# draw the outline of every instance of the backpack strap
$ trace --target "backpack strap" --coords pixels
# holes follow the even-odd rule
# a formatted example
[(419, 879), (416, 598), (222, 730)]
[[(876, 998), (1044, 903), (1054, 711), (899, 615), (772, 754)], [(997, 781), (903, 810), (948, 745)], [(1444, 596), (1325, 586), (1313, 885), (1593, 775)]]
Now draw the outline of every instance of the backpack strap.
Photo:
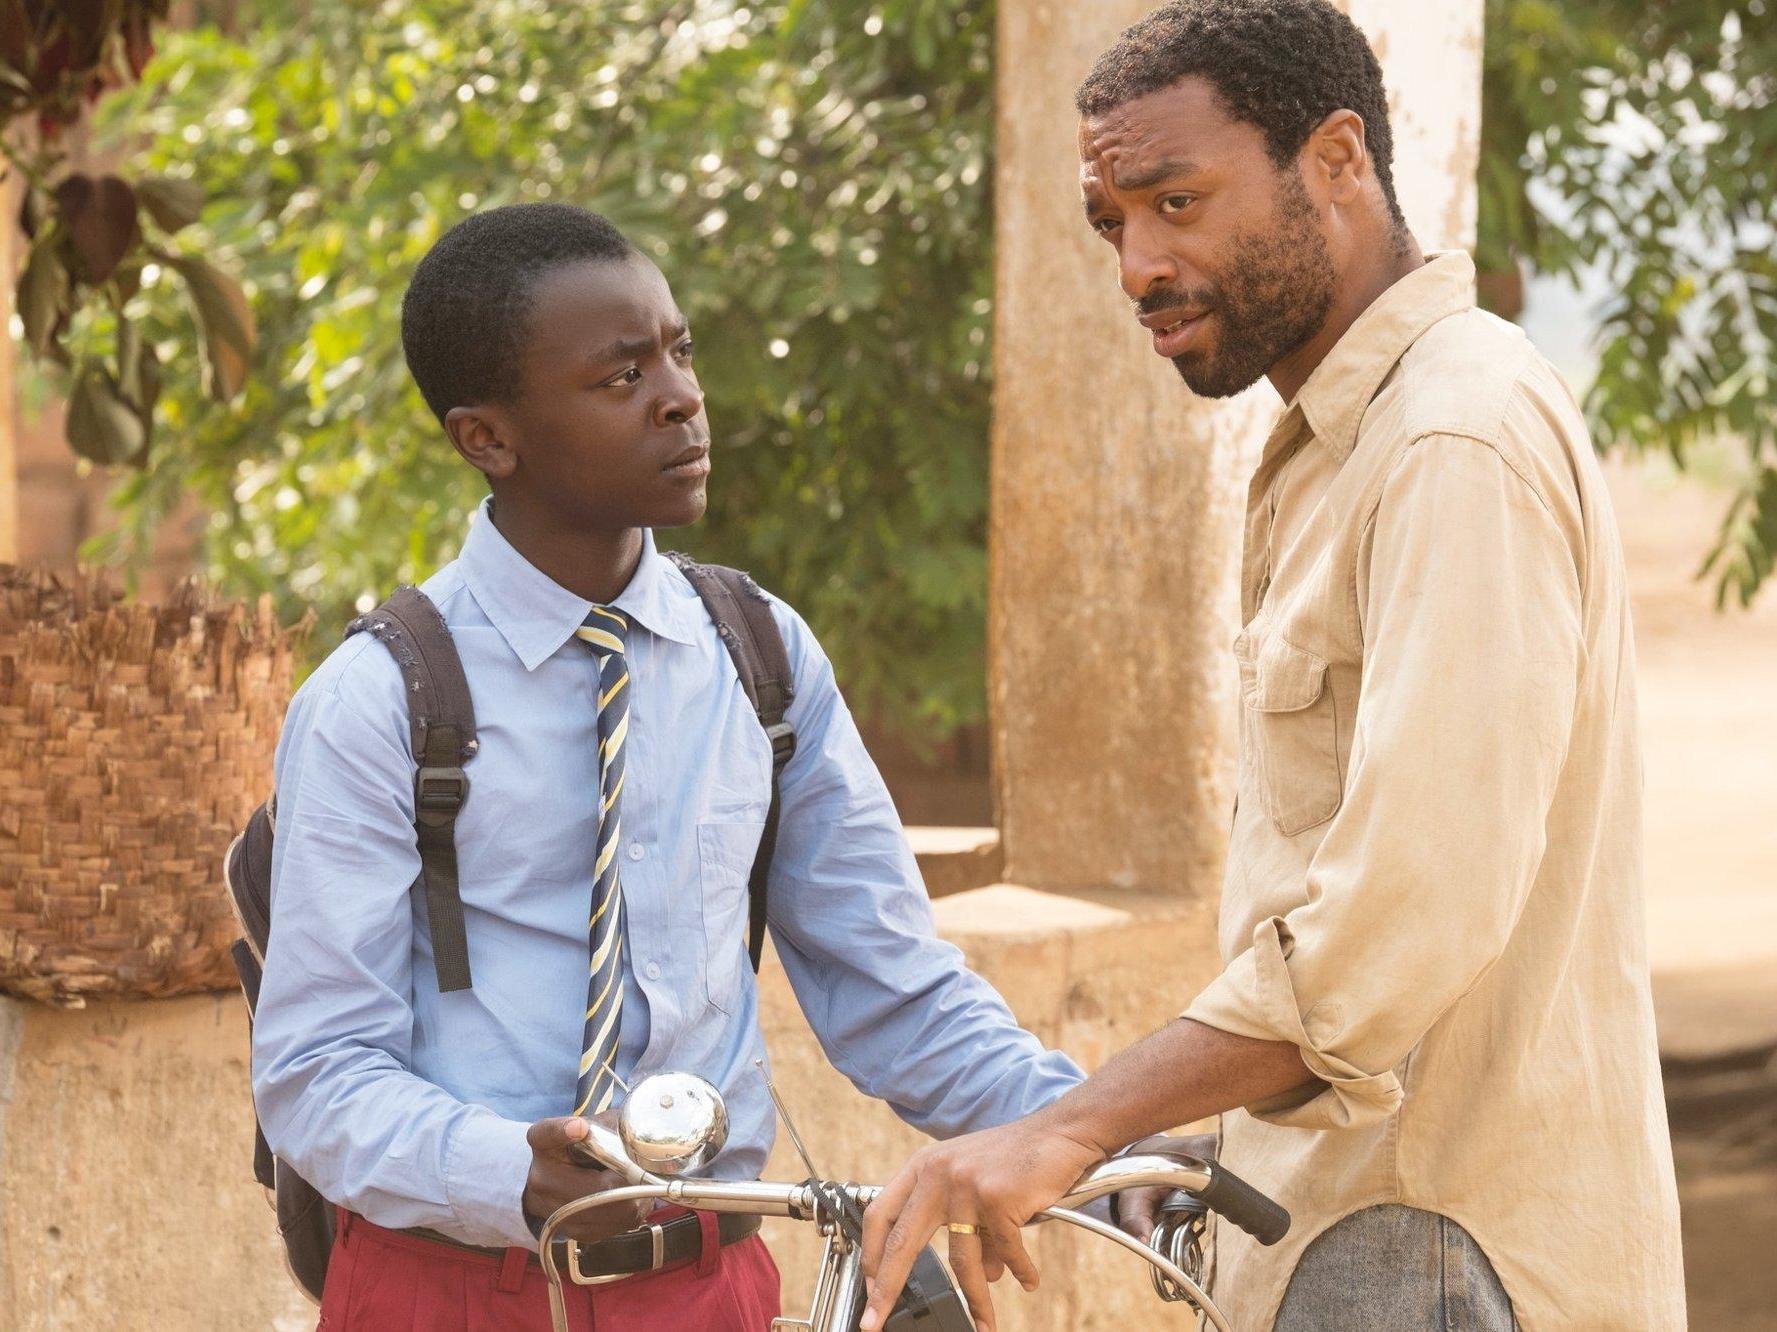
[(779, 824), (781, 775), (796, 750), (796, 735), (785, 715), (795, 691), (786, 647), (766, 595), (747, 573), (723, 566), (699, 564), (681, 553), (667, 553), (698, 593), (734, 663), (738, 676), (773, 749), (770, 798), (765, 824), (749, 879), (748, 953), (755, 973), (760, 967), (766, 930), (768, 878)]
[(380, 606), (346, 626), (346, 637), (367, 630), (383, 641), (403, 673), (415, 761), (415, 824), (422, 869), (415, 886), (424, 886), (438, 987), (442, 993), (470, 988), (472, 983), (458, 874), (454, 827), (470, 786), (462, 765), (478, 750), (472, 698), (452, 636), (435, 604), (415, 586), (402, 585)]

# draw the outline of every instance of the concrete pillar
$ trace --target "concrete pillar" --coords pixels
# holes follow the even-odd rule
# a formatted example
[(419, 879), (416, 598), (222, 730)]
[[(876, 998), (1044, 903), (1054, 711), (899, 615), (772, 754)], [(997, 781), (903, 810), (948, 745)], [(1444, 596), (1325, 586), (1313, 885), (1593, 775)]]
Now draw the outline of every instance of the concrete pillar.
[[(1225, 403), (1196, 399), (1148, 345), (1115, 281), (1113, 251), (1089, 233), (1079, 212), (1073, 90), (1099, 52), (1151, 6), (1146, 0), (1001, 0), (998, 12), (996, 397), (991, 466), (989, 670), (996, 794), (1008, 881), (1057, 891), (1093, 885), (1211, 894), (1225, 845), (1234, 698), (1227, 646), (1235, 630), (1234, 575), (1246, 475), (1278, 404), (1267, 384)], [(1466, 244), (1472, 237), (1479, 106), (1481, 0), (1440, 0), (1435, 23), (1420, 0), (1355, 0), (1355, 15), (1376, 46), (1396, 104), (1398, 178), (1407, 215), (1425, 244)]]

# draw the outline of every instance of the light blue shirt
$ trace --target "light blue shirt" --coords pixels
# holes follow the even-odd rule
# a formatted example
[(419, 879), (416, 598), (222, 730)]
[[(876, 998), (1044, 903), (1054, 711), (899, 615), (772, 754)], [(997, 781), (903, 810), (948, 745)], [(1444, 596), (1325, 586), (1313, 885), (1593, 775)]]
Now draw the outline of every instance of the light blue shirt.
[[(526, 1126), (571, 1109), (586, 995), (596, 796), (596, 657), (572, 636), (591, 606), (536, 569), (503, 538), (483, 507), (457, 559), (422, 585), (448, 621), (471, 688), (480, 742), (456, 835), (474, 988), (441, 995), (433, 969), (413, 822), (413, 763), (402, 677), (388, 649), (365, 633), (336, 649), (292, 699), (278, 750), (272, 932), (253, 1038), (254, 1097), (269, 1145), (328, 1198), (390, 1228), (424, 1226), (482, 1246), (532, 1243), (520, 1202), (530, 1162)], [(793, 669), (798, 750), (783, 774), (781, 825), (769, 883), (770, 930), (786, 973), (827, 1056), (863, 1093), (886, 1100), (907, 1122), (940, 1137), (1003, 1123), (1043, 1106), (1082, 1078), (1075, 1064), (1019, 1028), (1001, 999), (934, 930), (928, 899), (890, 799), (839, 693), (828, 661), (800, 616), (773, 600)], [(696, 1072), (720, 1087), (732, 1116), (729, 1144), (707, 1173), (720, 1178), (756, 1178), (774, 1141), (774, 1114), (754, 1059), (765, 1056), (746, 945), (748, 877), (768, 806), (771, 748), (698, 594), (649, 538), (634, 578), (614, 604), (627, 613), (632, 697), (620, 851), (629, 947), (619, 1066), (626, 1082), (664, 1069)]]

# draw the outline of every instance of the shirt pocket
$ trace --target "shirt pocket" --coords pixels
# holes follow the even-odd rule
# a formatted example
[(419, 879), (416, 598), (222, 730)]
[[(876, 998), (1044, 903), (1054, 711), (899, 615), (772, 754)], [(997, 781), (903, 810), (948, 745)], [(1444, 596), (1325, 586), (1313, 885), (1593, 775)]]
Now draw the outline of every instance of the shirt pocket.
[(749, 878), (765, 825), (762, 821), (704, 821), (699, 824), (700, 903), (704, 946), (703, 970), (708, 1002), (726, 1015), (733, 1013), (737, 1006), (745, 968), (751, 967), (747, 949), (749, 920)]
[(1235, 650), (1240, 666), (1248, 753), (1256, 788), (1266, 814), (1280, 833), (1290, 837), (1325, 822), (1338, 810), (1342, 797), (1342, 775), (1337, 757), (1337, 728), (1334, 696), (1327, 680), (1327, 661), (1274, 634), (1258, 637), (1249, 630), (1236, 639)]

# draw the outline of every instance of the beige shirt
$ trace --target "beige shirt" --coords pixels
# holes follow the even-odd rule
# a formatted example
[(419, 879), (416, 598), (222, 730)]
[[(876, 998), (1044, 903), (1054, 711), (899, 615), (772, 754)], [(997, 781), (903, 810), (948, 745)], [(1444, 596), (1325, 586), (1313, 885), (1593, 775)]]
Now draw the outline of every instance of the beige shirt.
[(1386, 291), (1339, 340), (1273, 429), (1250, 487), (1243, 572), (1243, 630), (1236, 642), (1243, 692), (1239, 791), (1220, 920), (1225, 969), (1185, 1015), (1230, 1032), (1296, 1044), (1324, 1087), (1223, 1116), (1223, 1154), (1231, 1168), (1284, 1203), (1295, 1219), (1290, 1236), (1267, 1250), (1225, 1223), (1217, 1228), (1216, 1285), (1238, 1329), (1269, 1329), (1302, 1249), (1343, 1216), (1374, 1203), (1399, 1203), (1440, 1212), (1466, 1227), (1491, 1259), (1526, 1331), (1682, 1328), (1685, 1320), (1678, 1213), (1645, 956), (1635, 673), (1623, 556), (1601, 472), (1570, 390), (1519, 329), (1473, 308), (1471, 260), (1442, 253)]

